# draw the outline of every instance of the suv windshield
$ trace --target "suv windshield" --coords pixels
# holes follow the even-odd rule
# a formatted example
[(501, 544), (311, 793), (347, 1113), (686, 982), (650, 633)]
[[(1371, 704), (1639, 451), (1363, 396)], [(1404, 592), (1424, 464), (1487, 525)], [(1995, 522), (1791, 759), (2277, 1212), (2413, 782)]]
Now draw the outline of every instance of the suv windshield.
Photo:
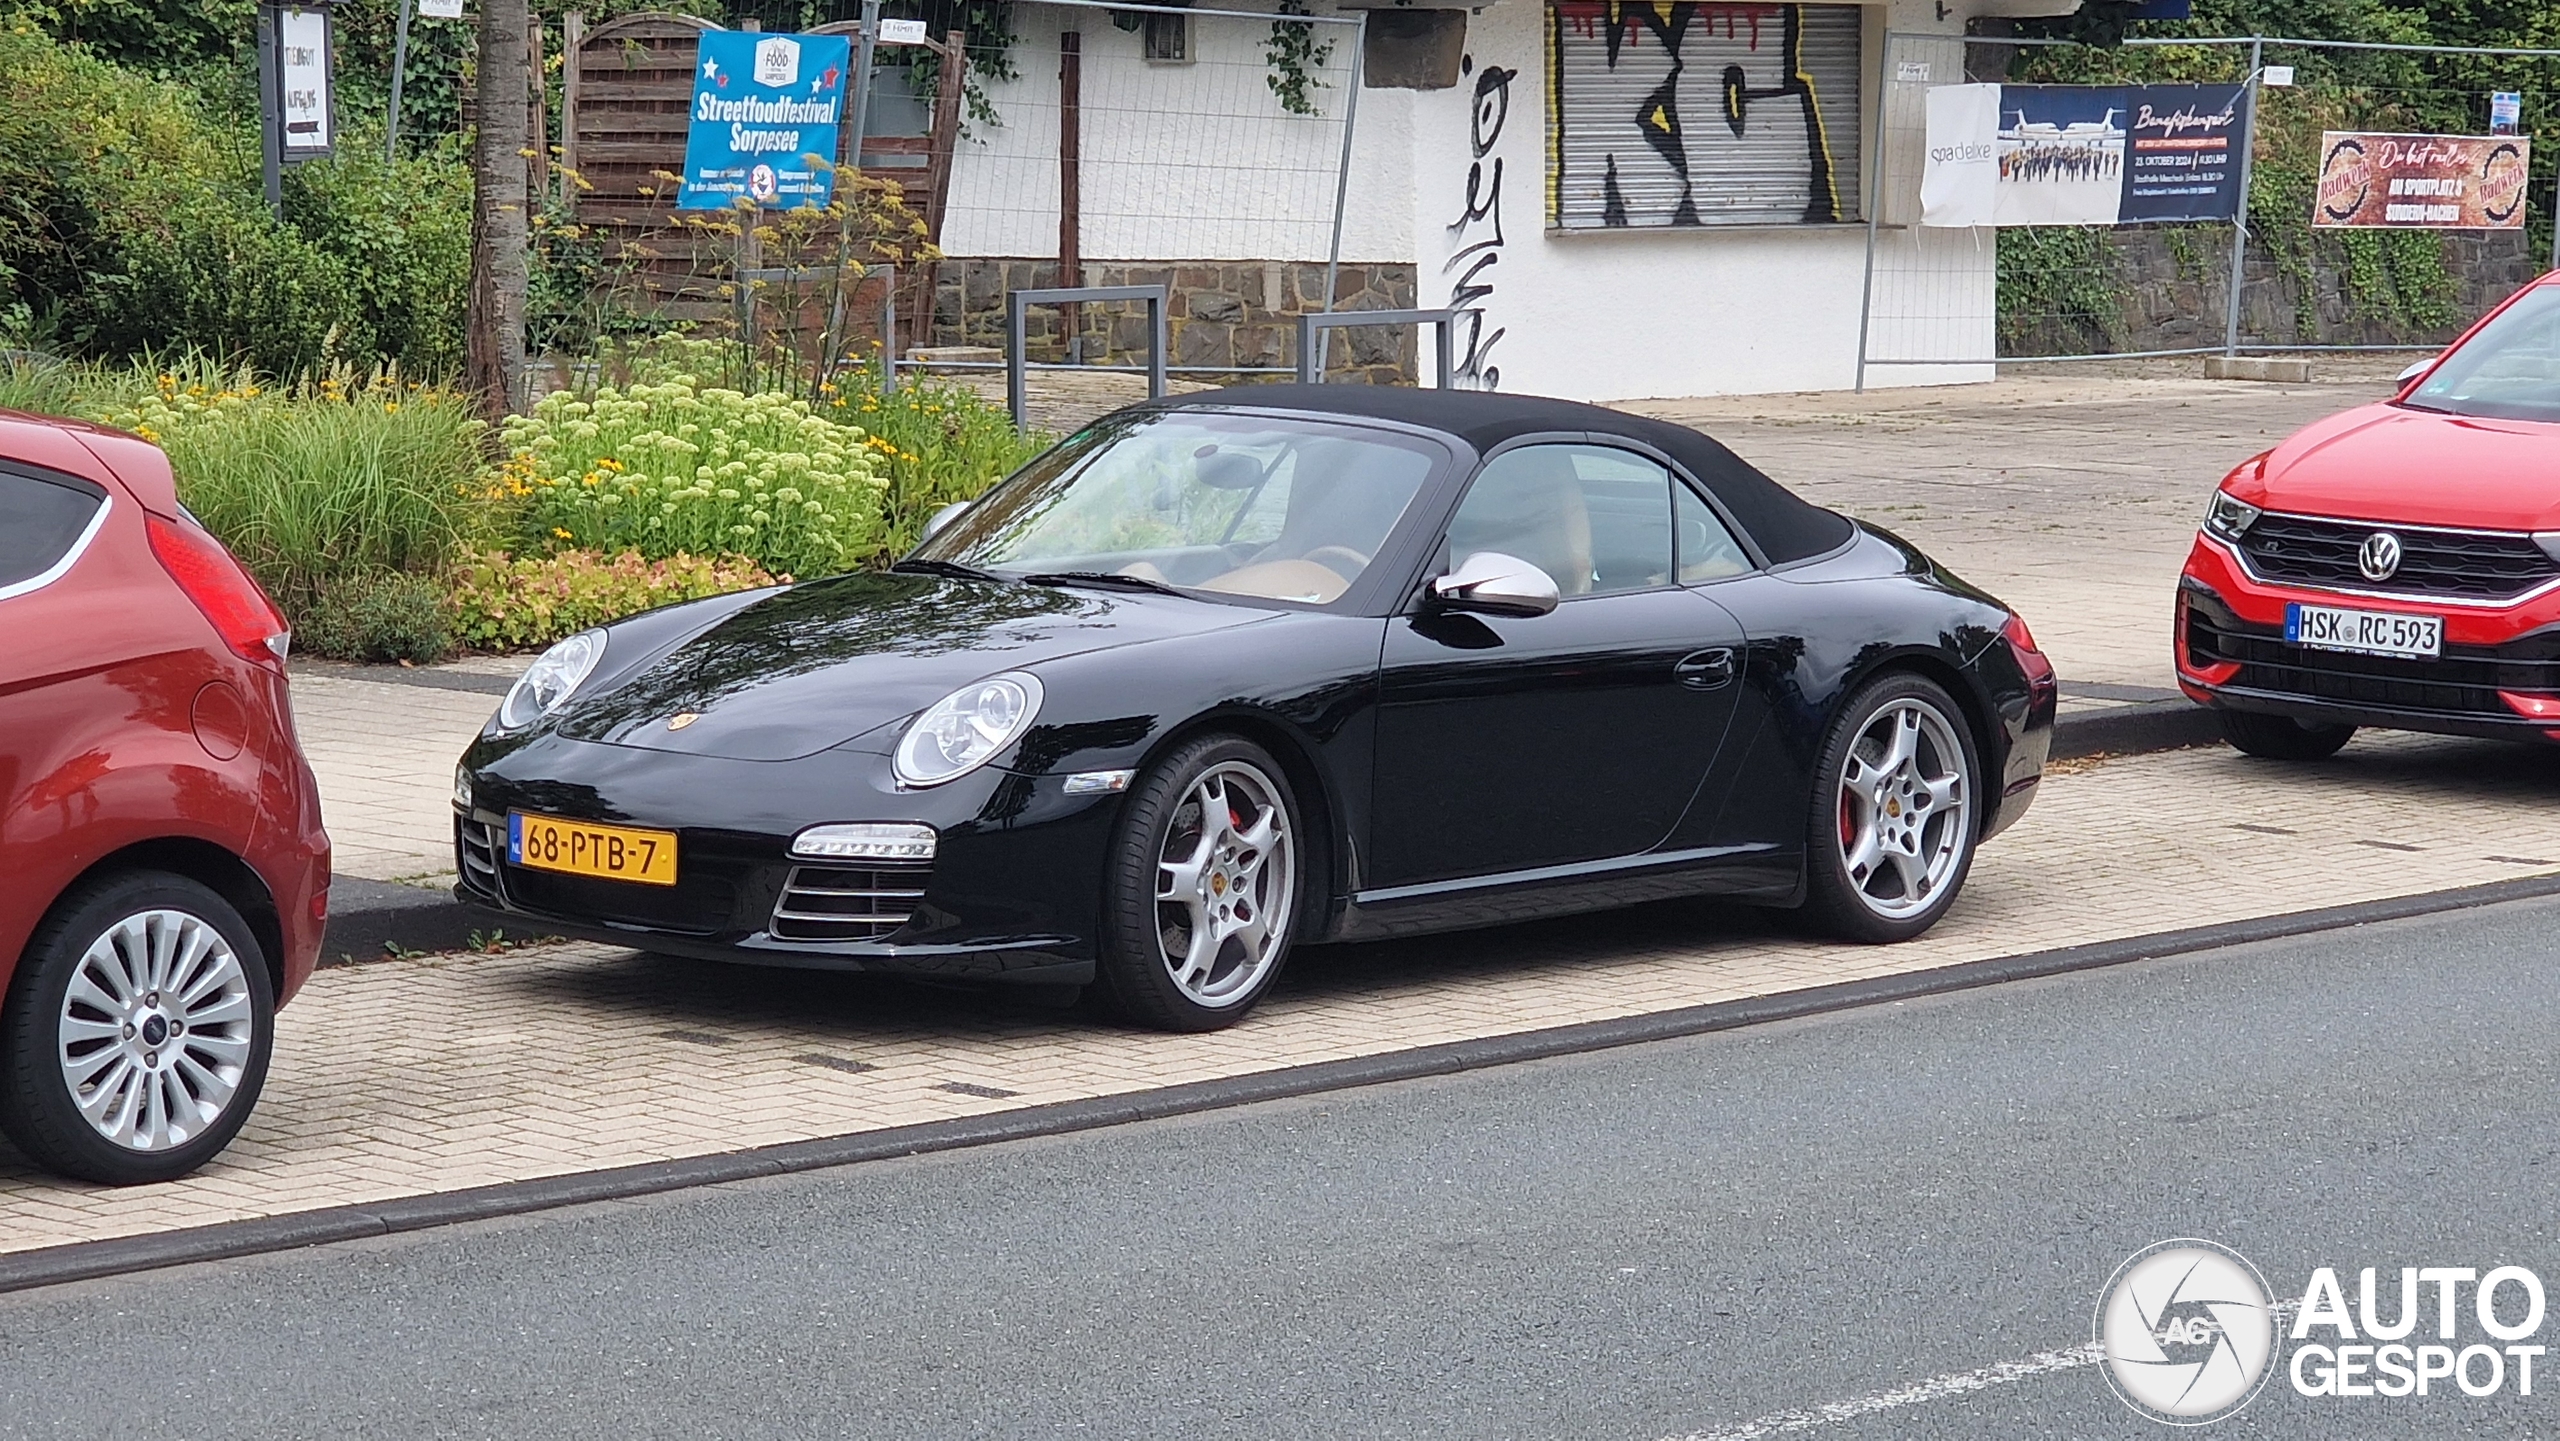
[(2466, 416), (2560, 422), (2560, 287), (2543, 286), (2525, 294), (2444, 359), (2404, 403), (2412, 407)]
[(1266, 600), (1319, 605), (1335, 602), (1366, 569), (1431, 472), (1440, 453), (1420, 439), (1302, 416), (1261, 416), (1176, 410), (1106, 418), (1033, 461), (916, 550), (914, 560), (953, 563), (1008, 575), (1079, 573)]

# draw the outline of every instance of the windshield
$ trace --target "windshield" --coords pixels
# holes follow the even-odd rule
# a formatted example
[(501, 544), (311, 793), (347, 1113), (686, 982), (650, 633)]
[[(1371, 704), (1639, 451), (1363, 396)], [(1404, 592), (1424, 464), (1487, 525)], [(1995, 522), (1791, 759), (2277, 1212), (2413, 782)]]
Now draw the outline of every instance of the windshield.
[(916, 550), (914, 559), (957, 563), (1003, 574), (1102, 573), (1154, 584), (1301, 604), (1324, 605), (1339, 599), (1367, 568), (1430, 474), (1439, 452), (1422, 439), (1307, 417), (1235, 415), (1181, 410), (1109, 417), (1042, 455)]
[(2443, 359), (2404, 403), (2413, 407), (2466, 416), (2560, 422), (2560, 287), (2543, 286), (2525, 294)]

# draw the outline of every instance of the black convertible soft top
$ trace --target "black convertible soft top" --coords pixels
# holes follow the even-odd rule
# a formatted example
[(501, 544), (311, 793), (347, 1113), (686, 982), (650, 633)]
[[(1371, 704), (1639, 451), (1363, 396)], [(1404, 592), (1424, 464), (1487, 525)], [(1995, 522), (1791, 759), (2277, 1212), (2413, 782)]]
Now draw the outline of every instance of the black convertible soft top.
[(1232, 405), (1378, 418), (1440, 431), (1464, 440), (1480, 452), (1519, 435), (1559, 431), (1582, 431), (1634, 439), (1662, 451), (1709, 487), (1774, 564), (1829, 552), (1849, 539), (1854, 528), (1846, 518), (1801, 499), (1704, 434), (1690, 428), (1578, 402), (1506, 393), (1364, 385), (1248, 385), (1192, 394), (1165, 403), (1174, 406)]

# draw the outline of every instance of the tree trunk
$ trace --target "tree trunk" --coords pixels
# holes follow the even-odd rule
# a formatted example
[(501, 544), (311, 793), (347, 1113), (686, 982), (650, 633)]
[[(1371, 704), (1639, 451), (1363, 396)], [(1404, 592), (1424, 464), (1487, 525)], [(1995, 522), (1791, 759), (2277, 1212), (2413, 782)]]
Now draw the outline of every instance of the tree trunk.
[(493, 421), (524, 408), (525, 342), (528, 251), (528, 150), (537, 142), (529, 130), (528, 0), (479, 0), (476, 93), (475, 193), (471, 289), (469, 296), (466, 379)]

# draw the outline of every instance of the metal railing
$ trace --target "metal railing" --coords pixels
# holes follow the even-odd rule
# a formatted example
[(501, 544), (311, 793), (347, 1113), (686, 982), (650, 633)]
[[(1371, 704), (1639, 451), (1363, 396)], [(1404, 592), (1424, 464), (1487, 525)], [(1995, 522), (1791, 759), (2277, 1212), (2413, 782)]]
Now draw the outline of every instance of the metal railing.
[(1025, 337), (1025, 311), (1031, 305), (1064, 305), (1091, 302), (1144, 302), (1149, 309), (1148, 398), (1161, 399), (1166, 393), (1166, 365), (1168, 350), (1168, 287), (1159, 285), (1103, 287), (1077, 287), (1011, 290), (1007, 295), (1007, 350), (1006, 365), (1008, 406), (1017, 429), (1025, 427), (1027, 411)]

